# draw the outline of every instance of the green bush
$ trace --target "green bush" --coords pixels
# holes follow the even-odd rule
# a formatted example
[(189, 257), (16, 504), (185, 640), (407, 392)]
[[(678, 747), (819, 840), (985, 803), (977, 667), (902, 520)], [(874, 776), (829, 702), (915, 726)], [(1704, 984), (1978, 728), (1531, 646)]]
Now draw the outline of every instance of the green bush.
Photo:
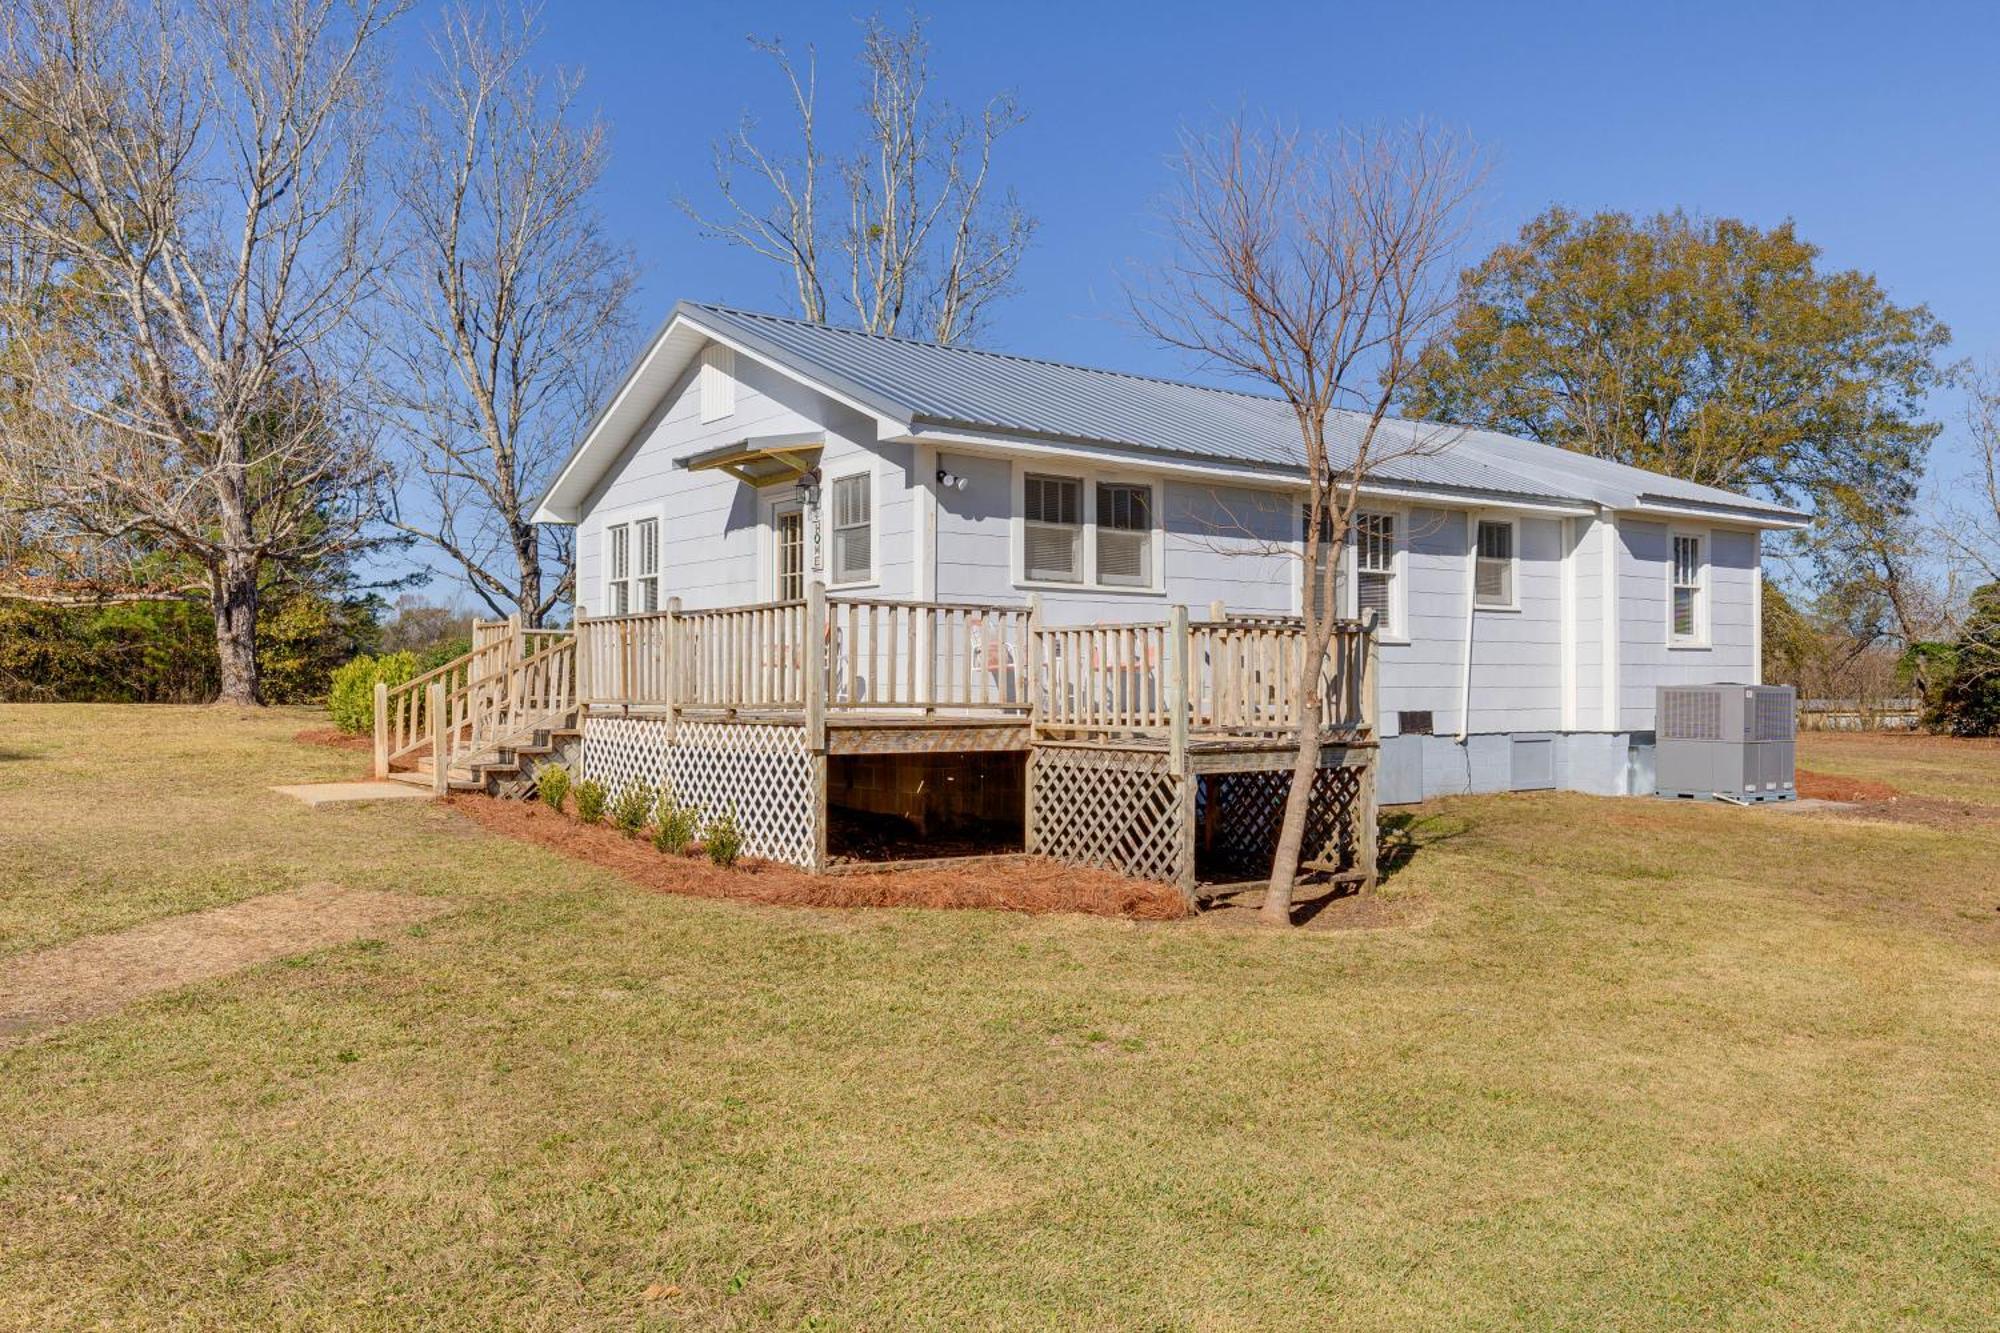
[(561, 813), (572, 783), (571, 775), (566, 767), (560, 763), (551, 762), (540, 766), (536, 771), (537, 790), (541, 800), (554, 811)]
[(586, 824), (598, 824), (603, 818), (608, 800), (608, 791), (603, 783), (595, 779), (587, 779), (573, 786), (577, 819)]
[(619, 792), (610, 807), (610, 823), (626, 835), (636, 837), (646, 826), (652, 811), (653, 799), (645, 788), (634, 783), (628, 785)]
[(471, 652), (471, 640), (465, 636), (442, 640), (421, 651), (418, 656), (421, 674), (437, 668)]
[(332, 721), (341, 730), (353, 735), (372, 731), (374, 718), (374, 687), (379, 682), (394, 687), (422, 674), (417, 656), (409, 651), (378, 656), (358, 655), (333, 671), (328, 692), (327, 707)]
[(674, 801), (670, 789), (663, 787), (659, 795), (656, 811), (653, 842), (656, 849), (667, 854), (682, 855), (695, 838), (698, 831), (698, 815), (694, 809), (680, 806)]
[(710, 822), (703, 839), (708, 856), (713, 864), (725, 868), (733, 866), (742, 852), (743, 836), (732, 809), (720, 815)]

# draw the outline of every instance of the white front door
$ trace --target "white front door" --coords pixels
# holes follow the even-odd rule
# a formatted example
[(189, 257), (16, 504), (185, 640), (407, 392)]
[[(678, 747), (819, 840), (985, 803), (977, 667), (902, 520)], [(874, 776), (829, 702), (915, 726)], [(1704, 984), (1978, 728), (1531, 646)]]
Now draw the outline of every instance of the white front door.
[(775, 586), (771, 592), (777, 601), (801, 601), (805, 595), (805, 536), (803, 512), (797, 504), (774, 507), (773, 514)]

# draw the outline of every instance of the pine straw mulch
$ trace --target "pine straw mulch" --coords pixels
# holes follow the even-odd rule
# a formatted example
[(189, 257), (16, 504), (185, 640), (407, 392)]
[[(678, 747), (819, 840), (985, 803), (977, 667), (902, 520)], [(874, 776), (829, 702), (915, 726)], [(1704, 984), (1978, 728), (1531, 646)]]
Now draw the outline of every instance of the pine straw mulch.
[(1800, 798), (1839, 802), (1847, 808), (1829, 812), (1839, 818), (1878, 820), (1945, 829), (1961, 828), (1968, 823), (1981, 824), (2000, 822), (2000, 807), (1946, 798), (1911, 795), (1885, 782), (1797, 769), (1795, 780)]
[(1131, 879), (1110, 872), (1079, 869), (1024, 855), (981, 859), (962, 866), (942, 865), (857, 871), (818, 877), (788, 866), (746, 858), (732, 869), (722, 869), (695, 855), (671, 856), (657, 851), (645, 837), (631, 838), (609, 827), (585, 825), (542, 804), (461, 794), (446, 798), (443, 804), (490, 831), (538, 844), (613, 871), (643, 887), (665, 893), (784, 906), (825, 908), (902, 907), (999, 910), (1029, 913), (1075, 913), (1149, 921), (1176, 920), (1189, 914), (1183, 895), (1172, 886)]
[(302, 729), (292, 737), (295, 743), (346, 750), (367, 751), (372, 749), (373, 737), (363, 734), (349, 734), (331, 726)]

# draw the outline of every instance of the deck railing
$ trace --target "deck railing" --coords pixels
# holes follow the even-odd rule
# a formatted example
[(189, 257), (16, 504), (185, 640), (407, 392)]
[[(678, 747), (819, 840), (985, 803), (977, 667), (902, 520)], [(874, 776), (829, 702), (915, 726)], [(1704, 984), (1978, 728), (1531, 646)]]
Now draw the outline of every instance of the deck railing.
[(475, 622), (472, 650), (456, 659), (398, 686), (375, 686), (374, 765), (377, 776), (385, 776), (397, 762), (428, 756), (433, 766), (433, 781), (440, 791), (447, 786), (451, 764), (486, 751), (536, 727), (552, 725), (573, 714), (577, 706), (577, 639), (570, 630), (523, 630), (516, 618), (505, 621)]
[(826, 596), (816, 584), (805, 600), (685, 612), (676, 599), (658, 613), (579, 619), (578, 698), (585, 704), (662, 712), (672, 722), (684, 712), (804, 712), (810, 726), (853, 713), (1021, 716), (1045, 740), (1163, 738), (1180, 750), (1191, 736), (1285, 737), (1313, 716), (1327, 732), (1357, 735), (1373, 730), (1371, 630), (1351, 621), (1337, 623), (1311, 689), (1300, 690), (1308, 648), (1301, 620), (1274, 616), (1230, 616), (1213, 607), (1209, 619), (1192, 622), (1180, 607), (1163, 622), (1057, 627), (1043, 624), (1038, 606)]

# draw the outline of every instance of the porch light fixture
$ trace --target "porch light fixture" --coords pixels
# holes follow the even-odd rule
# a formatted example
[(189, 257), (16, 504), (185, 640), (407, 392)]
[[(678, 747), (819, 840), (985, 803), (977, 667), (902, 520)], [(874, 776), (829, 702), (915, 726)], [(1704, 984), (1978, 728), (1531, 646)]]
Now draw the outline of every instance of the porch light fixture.
[(943, 469), (939, 469), (936, 475), (938, 483), (943, 489), (964, 491), (969, 481), (966, 477), (953, 474)]
[(800, 473), (795, 484), (795, 497), (804, 508), (817, 510), (820, 494), (820, 474), (817, 468)]

